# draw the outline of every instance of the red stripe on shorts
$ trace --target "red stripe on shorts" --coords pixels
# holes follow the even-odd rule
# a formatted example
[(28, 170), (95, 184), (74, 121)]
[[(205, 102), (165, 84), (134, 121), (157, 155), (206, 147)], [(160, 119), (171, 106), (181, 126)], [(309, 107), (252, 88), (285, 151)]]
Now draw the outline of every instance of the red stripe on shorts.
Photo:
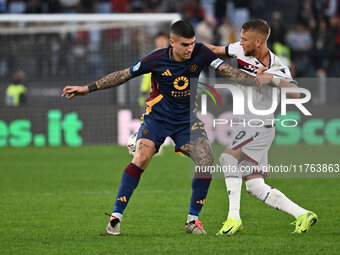
[(253, 141), (253, 137), (250, 138), (246, 140), (240, 144), (232, 148), (233, 150), (237, 150), (237, 149), (242, 147), (252, 141)]
[(257, 165), (258, 165), (258, 162), (257, 161), (253, 159), (249, 156), (243, 152), (241, 153), (242, 155), (243, 156), (249, 161)]

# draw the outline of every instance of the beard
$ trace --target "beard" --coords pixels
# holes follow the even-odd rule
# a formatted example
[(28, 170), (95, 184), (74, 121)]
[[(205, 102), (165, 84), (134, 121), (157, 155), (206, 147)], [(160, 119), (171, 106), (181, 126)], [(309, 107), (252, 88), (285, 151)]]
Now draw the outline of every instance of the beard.
[(256, 51), (255, 49), (251, 49), (253, 50), (244, 51), (244, 55), (247, 56), (254, 56)]

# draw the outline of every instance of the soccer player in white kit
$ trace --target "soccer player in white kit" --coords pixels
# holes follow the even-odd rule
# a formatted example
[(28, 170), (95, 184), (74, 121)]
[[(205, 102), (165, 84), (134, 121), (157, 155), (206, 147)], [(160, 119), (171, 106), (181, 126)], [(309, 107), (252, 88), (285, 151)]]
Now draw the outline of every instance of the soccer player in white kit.
[[(252, 99), (252, 104), (256, 110), (266, 110), (272, 107), (273, 91), (274, 87), (278, 88), (276, 94), (280, 94), (280, 88), (297, 88), (297, 83), (292, 78), (288, 67), (283, 64), (278, 57), (269, 50), (267, 46), (267, 40), (270, 34), (270, 29), (266, 21), (258, 19), (244, 23), (241, 29), (241, 41), (224, 46), (218, 46), (206, 45), (218, 55), (237, 58), (238, 68), (251, 75), (256, 76), (256, 81), (262, 80), (267, 80), (271, 81), (271, 85), (267, 85), (255, 87), (248, 87), (241, 85), (236, 85), (242, 90), (245, 97), (244, 115), (239, 117), (237, 121), (240, 124), (236, 127), (234, 139), (231, 146), (226, 148), (220, 157), (220, 165), (226, 169), (233, 169), (233, 171), (224, 173), (226, 185), (229, 197), (229, 211), (227, 219), (217, 235), (232, 235), (243, 229), (242, 222), (240, 215), (240, 200), (242, 181), (244, 177), (246, 188), (248, 193), (274, 208), (287, 212), (296, 218), (295, 229), (294, 233), (305, 233), (318, 219), (316, 214), (301, 207), (290, 200), (283, 193), (276, 189), (267, 185), (264, 180), (267, 174), (264, 167), (268, 167), (268, 151), (275, 136), (274, 114), (262, 115), (253, 114), (248, 107), (248, 100)], [(293, 98), (300, 98), (299, 93), (287, 93), (287, 96)], [(247, 89), (252, 89), (252, 98), (248, 98)]]

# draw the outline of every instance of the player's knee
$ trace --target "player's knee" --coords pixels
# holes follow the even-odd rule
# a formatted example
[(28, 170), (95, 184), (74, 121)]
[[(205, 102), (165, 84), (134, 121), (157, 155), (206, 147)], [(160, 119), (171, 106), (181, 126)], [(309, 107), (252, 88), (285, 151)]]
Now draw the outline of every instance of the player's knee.
[(239, 168), (238, 165), (238, 160), (233, 156), (227, 153), (222, 153), (219, 159), (224, 175), (225, 178), (231, 178), (229, 177), (236, 178), (234, 177), (242, 178), (242, 173)]
[(222, 153), (219, 159), (220, 164), (223, 165), (233, 165), (238, 163), (237, 159), (233, 156), (227, 153)]
[(239, 163), (241, 161), (242, 149), (243, 148), (234, 149), (230, 148), (226, 148), (224, 152), (228, 153), (237, 159)]
[(229, 148), (225, 149), (223, 153), (221, 154), (221, 158), (224, 154), (229, 155), (236, 159), (238, 163), (239, 161), (240, 163), (241, 157), (241, 153), (242, 153), (241, 149), (236, 150), (230, 149), (232, 148)]

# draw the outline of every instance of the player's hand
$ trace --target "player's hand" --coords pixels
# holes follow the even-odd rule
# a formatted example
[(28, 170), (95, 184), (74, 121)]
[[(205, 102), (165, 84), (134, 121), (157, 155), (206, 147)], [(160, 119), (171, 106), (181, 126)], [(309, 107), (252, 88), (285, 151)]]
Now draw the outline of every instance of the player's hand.
[(83, 96), (89, 93), (89, 90), (87, 86), (66, 86), (63, 90), (61, 97), (65, 97), (67, 99), (71, 99), (75, 96)]
[(261, 89), (264, 85), (271, 84), (273, 76), (272, 74), (264, 74), (265, 71), (269, 69), (265, 67), (260, 67), (258, 70), (255, 80), (255, 82), (258, 88)]

